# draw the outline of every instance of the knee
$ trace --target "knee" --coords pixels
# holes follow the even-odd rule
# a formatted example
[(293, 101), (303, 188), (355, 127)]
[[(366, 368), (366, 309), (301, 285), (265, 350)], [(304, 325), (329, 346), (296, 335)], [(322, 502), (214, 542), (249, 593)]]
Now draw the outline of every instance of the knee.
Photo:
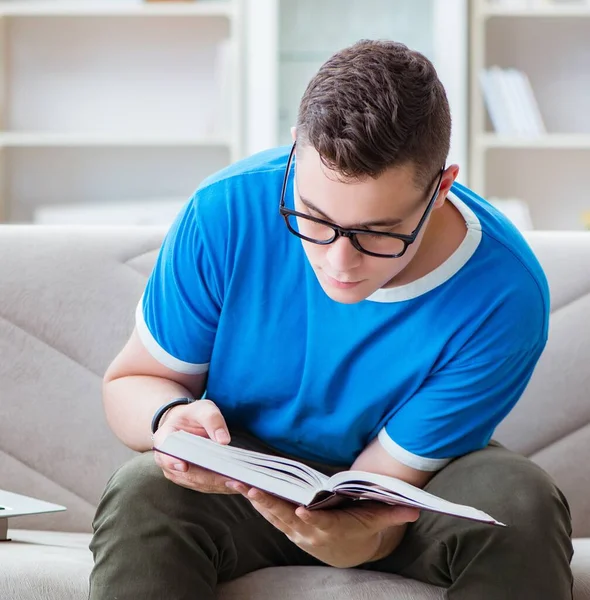
[(132, 513), (147, 502), (155, 503), (166, 494), (165, 489), (169, 483), (155, 462), (151, 451), (136, 456), (121, 466), (112, 476), (107, 484), (97, 509), (97, 520), (102, 513), (108, 512), (109, 516), (127, 512)]
[(482, 509), (509, 526), (495, 530), (494, 534), (504, 539), (512, 539), (516, 547), (521, 541), (525, 548), (530, 548), (532, 544), (551, 544), (557, 542), (568, 547), (572, 531), (570, 510), (567, 500), (551, 477), (540, 467), (526, 458), (517, 455), (503, 456), (504, 460), (492, 461), (485, 465), (480, 464), (476, 478), (478, 488), (477, 497)]
[(130, 496), (151, 494), (154, 487), (158, 487), (166, 481), (161, 470), (155, 462), (152, 452), (146, 452), (136, 456), (124, 464), (115, 472), (107, 485), (106, 491), (115, 490), (118, 495), (123, 496)]
[(571, 536), (571, 518), (569, 506), (566, 499), (553, 480), (544, 470), (527, 459), (522, 458), (505, 464), (493, 473), (497, 482), (502, 477), (505, 481), (503, 488), (503, 509), (504, 517), (510, 526), (523, 530), (529, 529), (533, 532), (543, 529), (548, 530), (559, 528)]
[(528, 459), (501, 447), (488, 447), (482, 451), (476, 452), (456, 460), (432, 480), (432, 485), (426, 488), (434, 493), (441, 492), (447, 499), (465, 504), (470, 504), (490, 514), (510, 527), (503, 529), (506, 536), (516, 532), (520, 538), (537, 539), (541, 536), (551, 537), (556, 535), (571, 536), (571, 517), (569, 507), (566, 499), (550, 476), (540, 467)]

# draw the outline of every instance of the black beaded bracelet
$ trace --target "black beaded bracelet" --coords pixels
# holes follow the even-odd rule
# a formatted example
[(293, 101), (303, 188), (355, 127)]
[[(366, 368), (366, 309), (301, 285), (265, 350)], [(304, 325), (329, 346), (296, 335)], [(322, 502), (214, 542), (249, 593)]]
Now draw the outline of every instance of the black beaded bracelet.
[(161, 420), (164, 414), (170, 409), (176, 406), (181, 405), (186, 405), (191, 403), (196, 400), (184, 396), (184, 398), (177, 398), (161, 406), (156, 412), (153, 417), (151, 425), (152, 434), (155, 434), (159, 426)]

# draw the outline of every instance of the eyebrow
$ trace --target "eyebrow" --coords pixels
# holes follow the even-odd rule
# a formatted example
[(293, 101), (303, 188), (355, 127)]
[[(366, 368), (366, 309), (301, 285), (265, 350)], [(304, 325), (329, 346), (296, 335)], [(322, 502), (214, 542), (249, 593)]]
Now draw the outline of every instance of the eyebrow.
[[(360, 223), (351, 228), (385, 227), (397, 225), (403, 222), (403, 219), (399, 218), (393, 218), (389, 219), (384, 219)], [(309, 200), (299, 195), (300, 200), (306, 207), (322, 216), (326, 220), (331, 222), (329, 216), (316, 206)]]

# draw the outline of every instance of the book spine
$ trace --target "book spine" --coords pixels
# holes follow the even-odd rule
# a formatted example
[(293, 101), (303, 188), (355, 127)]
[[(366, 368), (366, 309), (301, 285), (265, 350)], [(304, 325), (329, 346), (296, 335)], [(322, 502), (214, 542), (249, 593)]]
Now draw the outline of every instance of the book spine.
[(523, 92), (528, 99), (529, 107), (530, 105), (531, 116), (534, 123), (535, 131), (540, 135), (546, 133), (546, 128), (539, 105), (529, 78), (525, 73), (521, 73)]
[(484, 69), (480, 71), (479, 76), (480, 84), (486, 107), (493, 127), (496, 133), (503, 135), (507, 135), (511, 133), (511, 128), (508, 116), (504, 106), (501, 91), (496, 82), (493, 69)]
[(518, 103), (518, 97), (512, 83), (511, 78), (507, 71), (498, 67), (494, 69), (493, 76), (500, 90), (503, 105), (507, 114), (509, 125), (511, 135), (522, 135), (524, 131), (522, 125)]

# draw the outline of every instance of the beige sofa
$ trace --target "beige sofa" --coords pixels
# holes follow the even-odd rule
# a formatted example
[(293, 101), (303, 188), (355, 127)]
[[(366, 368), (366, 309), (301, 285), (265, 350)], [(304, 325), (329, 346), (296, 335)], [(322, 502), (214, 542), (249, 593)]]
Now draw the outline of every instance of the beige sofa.
[[(94, 507), (110, 473), (132, 454), (111, 435), (103, 416), (100, 397), (101, 375), (133, 328), (133, 314), (163, 235), (161, 230), (141, 228), (50, 228), (23, 226), (0, 227), (0, 487), (68, 506), (68, 512), (16, 519), (8, 527), (14, 541), (0, 544), (0, 598), (7, 600), (78, 600), (86, 597), (91, 558), (87, 546)], [(555, 477), (570, 500), (573, 513), (576, 552), (573, 561), (576, 600), (590, 599), (590, 234), (538, 233), (529, 237), (545, 268), (552, 288), (551, 340), (523, 399), (497, 432), (497, 439), (537, 461)], [(400, 578), (354, 570), (277, 568), (261, 571), (221, 587), (220, 599), (340, 600), (366, 598), (374, 600), (432, 600), (444, 598), (443, 590)]]

